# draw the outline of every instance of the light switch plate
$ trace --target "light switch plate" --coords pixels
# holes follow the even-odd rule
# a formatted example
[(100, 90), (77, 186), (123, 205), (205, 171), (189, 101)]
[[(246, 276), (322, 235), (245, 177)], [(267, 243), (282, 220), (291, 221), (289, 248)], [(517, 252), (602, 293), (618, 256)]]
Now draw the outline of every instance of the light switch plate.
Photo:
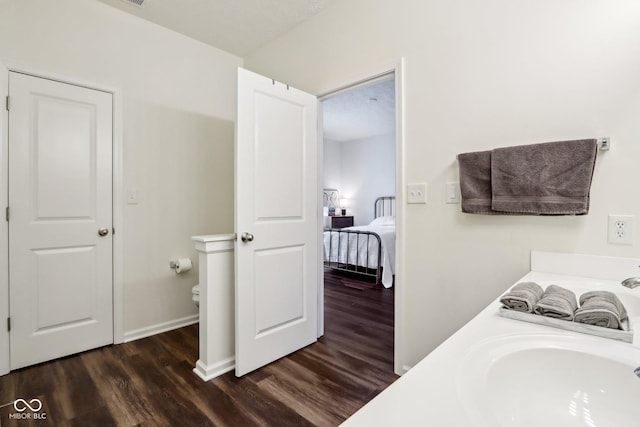
[(460, 187), (459, 182), (447, 182), (445, 186), (446, 200), (446, 204), (455, 204), (460, 203)]
[(425, 204), (427, 199), (426, 200), (427, 184), (425, 183), (416, 183), (412, 184), (407, 184), (407, 204)]
[(138, 192), (136, 188), (128, 188), (127, 191), (127, 204), (138, 204)]

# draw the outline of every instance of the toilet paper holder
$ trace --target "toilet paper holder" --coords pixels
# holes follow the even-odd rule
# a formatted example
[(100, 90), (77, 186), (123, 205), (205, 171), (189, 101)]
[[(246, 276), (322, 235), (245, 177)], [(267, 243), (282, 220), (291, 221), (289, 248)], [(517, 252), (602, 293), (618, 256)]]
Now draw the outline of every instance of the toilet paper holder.
[(170, 268), (175, 270), (177, 274), (179, 274), (183, 272), (188, 271), (192, 268), (192, 263), (190, 258), (179, 258), (181, 259), (174, 260), (170, 260), (169, 262), (169, 266)]

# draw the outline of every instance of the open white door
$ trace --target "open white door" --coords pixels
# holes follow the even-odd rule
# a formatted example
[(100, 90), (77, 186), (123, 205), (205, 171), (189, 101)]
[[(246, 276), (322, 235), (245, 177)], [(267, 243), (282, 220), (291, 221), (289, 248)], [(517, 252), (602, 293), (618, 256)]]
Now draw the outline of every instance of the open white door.
[(236, 281), (235, 288), (236, 308), (236, 375), (241, 376), (316, 341), (317, 331), (318, 225), (317, 124), (317, 101), (316, 97), (243, 69), (238, 69), (238, 107), (236, 137)]

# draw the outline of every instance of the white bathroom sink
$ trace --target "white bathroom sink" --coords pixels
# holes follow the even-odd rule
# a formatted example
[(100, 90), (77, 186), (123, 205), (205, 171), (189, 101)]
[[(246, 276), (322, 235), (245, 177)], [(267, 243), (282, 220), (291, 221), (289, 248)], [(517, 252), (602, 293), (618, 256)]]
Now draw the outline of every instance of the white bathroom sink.
[(510, 426), (555, 426), (570, 427), (574, 426), (597, 427), (601, 426), (636, 427), (640, 426), (640, 379), (634, 373), (634, 369), (640, 365), (640, 349), (627, 344), (599, 338), (565, 335), (541, 335), (504, 336), (484, 341), (473, 347), (459, 373), (458, 388), (465, 406), (477, 419), (485, 420), (487, 425)]
[(396, 426), (499, 427), (527, 426), (546, 427), (640, 427), (640, 379), (633, 372), (640, 364), (640, 288), (629, 289), (621, 285), (622, 278), (637, 276), (640, 258), (622, 258), (532, 251), (531, 271), (516, 282), (536, 282), (544, 288), (553, 284), (573, 290), (577, 298), (585, 292), (603, 290), (614, 292), (626, 307), (634, 335), (633, 343), (629, 343), (529, 322), (505, 318), (499, 315), (499, 297), (390, 386), (345, 422), (345, 427)]

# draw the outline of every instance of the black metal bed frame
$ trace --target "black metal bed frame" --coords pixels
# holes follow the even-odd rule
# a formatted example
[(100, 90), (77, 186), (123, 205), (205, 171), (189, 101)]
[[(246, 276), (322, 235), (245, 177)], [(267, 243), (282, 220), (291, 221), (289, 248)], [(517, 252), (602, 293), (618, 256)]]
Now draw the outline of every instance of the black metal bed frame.
[[(376, 232), (343, 229), (325, 228), (324, 232), (329, 232), (329, 259), (324, 261), (325, 267), (340, 271), (348, 272), (375, 278), (377, 284), (381, 284), (382, 274), (382, 244), (380, 236)], [(385, 216), (391, 216), (395, 215), (395, 196), (383, 196), (377, 198), (374, 203), (374, 218)], [(373, 249), (377, 254), (377, 266), (374, 268), (369, 268), (370, 246), (370, 239), (376, 239), (377, 244)], [(352, 244), (352, 235), (355, 235), (356, 255), (355, 260), (349, 258), (349, 251)], [(336, 261), (331, 261), (331, 256), (333, 248), (334, 238), (337, 234), (337, 254)], [(366, 253), (361, 257), (359, 249), (361, 243), (361, 239), (366, 239)], [(346, 240), (346, 254), (345, 262), (340, 262), (341, 249)], [(361, 265), (364, 260), (364, 266)]]

